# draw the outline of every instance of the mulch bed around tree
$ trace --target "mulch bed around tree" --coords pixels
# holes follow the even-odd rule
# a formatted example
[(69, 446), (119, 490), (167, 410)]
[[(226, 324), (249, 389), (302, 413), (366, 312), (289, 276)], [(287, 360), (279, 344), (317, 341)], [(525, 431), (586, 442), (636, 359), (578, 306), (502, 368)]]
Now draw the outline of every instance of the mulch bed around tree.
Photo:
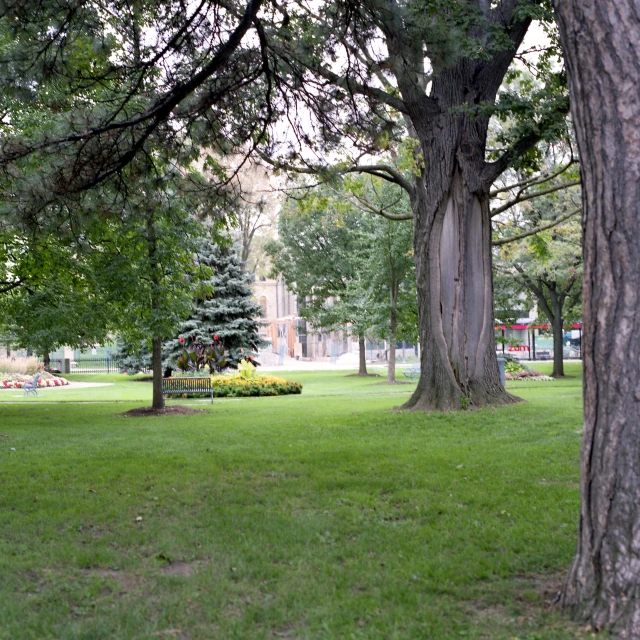
[(206, 413), (206, 411), (198, 409), (193, 409), (189, 407), (181, 405), (173, 405), (171, 406), (166, 406), (162, 409), (157, 410), (150, 407), (144, 407), (133, 409), (121, 414), (124, 417), (158, 416), (169, 415), (189, 415), (202, 413)]
[(344, 377), (362, 377), (360, 378), (369, 377), (382, 377), (378, 374), (369, 373), (365, 374), (361, 374), (357, 373), (358, 374), (349, 374)]

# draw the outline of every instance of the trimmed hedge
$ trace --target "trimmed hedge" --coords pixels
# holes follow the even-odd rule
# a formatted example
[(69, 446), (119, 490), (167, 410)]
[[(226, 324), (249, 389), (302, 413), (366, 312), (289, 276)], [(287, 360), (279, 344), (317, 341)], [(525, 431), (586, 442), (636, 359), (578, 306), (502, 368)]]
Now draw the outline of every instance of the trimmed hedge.
[(214, 397), (239, 397), (262, 396), (274, 396), (292, 394), (300, 394), (302, 391), (302, 384), (273, 376), (261, 375), (257, 375), (246, 379), (236, 375), (228, 376), (224, 375), (212, 377), (212, 384)]

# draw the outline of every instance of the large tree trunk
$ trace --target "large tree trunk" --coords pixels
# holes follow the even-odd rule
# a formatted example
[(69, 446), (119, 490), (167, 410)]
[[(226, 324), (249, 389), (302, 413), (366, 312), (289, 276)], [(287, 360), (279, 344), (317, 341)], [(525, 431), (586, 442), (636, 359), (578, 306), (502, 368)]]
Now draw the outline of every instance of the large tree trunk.
[(154, 338), (152, 341), (152, 360), (153, 388), (152, 407), (155, 411), (164, 408), (165, 404), (164, 397), (162, 391), (162, 380), (163, 376), (162, 363), (162, 338)]
[(366, 365), (366, 352), (365, 335), (359, 335), (359, 371), (358, 375), (363, 376), (368, 376)]
[(640, 366), (640, 166), (640, 14), (637, 0), (554, 0), (569, 74), (572, 108), (581, 160), (584, 203), (584, 323), (583, 327), (584, 389), (584, 429), (581, 470), (581, 510), (577, 552), (561, 596), (561, 604), (571, 609), (576, 618), (599, 628), (609, 628), (618, 638), (640, 639)]
[[(418, 297), (419, 335), (421, 347), (421, 376), (415, 392), (403, 408), (414, 410), (456, 410), (493, 404), (507, 404), (517, 401), (501, 385), (495, 349), (489, 193), (492, 183), (510, 164), (506, 157), (495, 163), (485, 162), (486, 144), (489, 118), (479, 114), (469, 117), (455, 111), (494, 100), (517, 47), (526, 33), (530, 20), (511, 25), (509, 35), (514, 49), (506, 48), (486, 64), (480, 60), (461, 59), (454, 65), (440, 68), (433, 76), (428, 98), (415, 86), (415, 69), (397, 74), (398, 84), (407, 111), (405, 118), (411, 136), (419, 141), (424, 169), (414, 181), (411, 197), (414, 221), (414, 242)], [(390, 42), (390, 51), (399, 61), (405, 58), (401, 38)]]
[(51, 367), (50, 354), (48, 351), (43, 354), (43, 364), (45, 371), (49, 371)]
[(396, 368), (396, 354), (397, 332), (397, 315), (396, 302), (397, 296), (392, 283), (391, 289), (390, 302), (389, 333), (389, 338), (390, 344), (388, 366), (387, 384), (395, 384)]
[(564, 344), (563, 343), (564, 332), (562, 310), (557, 308), (554, 312), (554, 318), (552, 326), (553, 336), (553, 368), (552, 377), (564, 377), (563, 348)]
[(472, 192), (461, 170), (457, 166), (446, 194), (435, 211), (430, 213), (428, 203), (419, 196), (414, 204), (415, 223), (415, 245), (421, 354), (421, 376), (415, 392), (403, 408), (414, 410), (456, 410), (495, 404), (505, 404), (517, 401), (501, 384), (495, 349), (491, 252), (491, 226), (488, 196)]

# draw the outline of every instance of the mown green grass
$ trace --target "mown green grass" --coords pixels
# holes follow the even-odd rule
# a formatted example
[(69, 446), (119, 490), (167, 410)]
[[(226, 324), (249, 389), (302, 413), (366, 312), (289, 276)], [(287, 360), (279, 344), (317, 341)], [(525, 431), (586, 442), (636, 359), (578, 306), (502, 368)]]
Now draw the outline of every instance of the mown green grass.
[(483, 638), (558, 639), (588, 637), (546, 603), (566, 572), (575, 547), (578, 506), (578, 467), (581, 421), (580, 371), (572, 366), (569, 379), (551, 383), (515, 383), (509, 388), (528, 401), (512, 407), (455, 414), (410, 414), (391, 411), (412, 391), (413, 385), (386, 386), (377, 378), (347, 378), (343, 372), (287, 374), (304, 385), (303, 396), (217, 400), (212, 408), (206, 401), (187, 401), (206, 412), (199, 415), (125, 418), (120, 413), (149, 402), (150, 385), (113, 376), (114, 386), (83, 390), (79, 399), (99, 404), (73, 404), (70, 389), (26, 402), (0, 397), (0, 462), (0, 638), (196, 638)]

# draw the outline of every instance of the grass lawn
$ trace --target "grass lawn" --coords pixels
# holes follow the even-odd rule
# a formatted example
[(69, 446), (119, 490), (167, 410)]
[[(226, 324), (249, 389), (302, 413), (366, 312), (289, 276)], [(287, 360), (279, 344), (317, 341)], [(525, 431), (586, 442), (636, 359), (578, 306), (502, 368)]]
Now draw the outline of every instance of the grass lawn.
[(302, 396), (174, 402), (203, 408), (199, 415), (125, 418), (119, 414), (150, 402), (151, 384), (117, 376), (71, 376), (75, 379), (115, 383), (104, 387), (50, 390), (28, 399), (13, 391), (0, 392), (0, 639), (285, 638), (465, 638), (549, 640), (592, 636), (561, 616), (547, 603), (567, 570), (575, 548), (579, 499), (578, 470), (581, 422), (581, 383), (578, 365), (567, 366), (571, 378), (555, 383), (513, 382), (509, 388), (528, 402), (508, 408), (442, 415), (406, 414), (390, 410), (405, 400), (414, 385), (384, 386), (381, 379), (345, 377), (345, 372), (304, 372), (285, 375), (304, 384)]

